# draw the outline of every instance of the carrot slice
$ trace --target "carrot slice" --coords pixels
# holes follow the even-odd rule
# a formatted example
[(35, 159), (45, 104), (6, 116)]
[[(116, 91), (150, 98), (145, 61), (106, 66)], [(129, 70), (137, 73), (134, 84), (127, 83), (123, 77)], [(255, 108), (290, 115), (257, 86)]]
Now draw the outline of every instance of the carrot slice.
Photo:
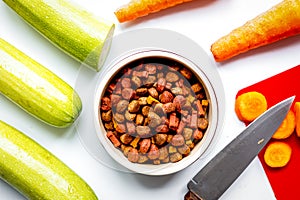
[(245, 23), (245, 24), (235, 29), (227, 35), (222, 37), (214, 43), (213, 43), (211, 47), (211, 51), (214, 56), (215, 60), (218, 62), (224, 61), (230, 58), (239, 54), (258, 47), (272, 43), (277, 41), (300, 33), (300, 0), (285, 0), (280, 3), (274, 6), (270, 9)]
[(129, 3), (119, 8), (114, 12), (117, 18), (120, 23), (133, 20), (140, 17), (145, 16), (151, 13), (157, 12), (163, 9), (169, 8), (182, 3), (191, 1), (193, 0), (131, 0)]
[(272, 138), (277, 139), (285, 139), (292, 135), (293, 131), (294, 132), (296, 124), (295, 115), (293, 111), (291, 110), (290, 110), (283, 121), (279, 128), (277, 130), (272, 137)]
[(292, 151), (292, 149), (289, 144), (288, 144), (284, 142), (277, 141), (270, 143), (267, 147), (264, 154), (264, 160), (267, 165), (273, 168), (283, 167), (286, 166), (289, 161), (291, 157)]
[(296, 122), (295, 121), (296, 125), (296, 133), (299, 138), (300, 136), (300, 102), (295, 102), (294, 106), (295, 118), (296, 118), (295, 120)]
[(240, 120), (246, 122), (250, 122), (257, 118), (260, 115), (265, 111), (267, 110), (267, 102), (265, 96), (261, 93), (254, 91), (250, 91), (252, 92), (247, 92), (242, 94), (237, 97), (235, 104), (235, 111), (237, 115)]

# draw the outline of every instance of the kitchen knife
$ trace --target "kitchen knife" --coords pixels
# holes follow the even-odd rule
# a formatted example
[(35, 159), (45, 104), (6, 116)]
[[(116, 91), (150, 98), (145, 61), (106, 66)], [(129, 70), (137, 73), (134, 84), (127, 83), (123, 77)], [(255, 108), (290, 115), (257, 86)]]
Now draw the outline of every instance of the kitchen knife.
[(184, 198), (186, 200), (217, 200), (231, 185), (258, 154), (261, 150), (268, 142), (279, 127), (290, 109), (291, 106), (295, 97), (294, 96), (282, 101), (269, 109), (251, 123), (231, 142), (222, 150), (199, 172), (192, 179), (188, 184), (189, 191)]

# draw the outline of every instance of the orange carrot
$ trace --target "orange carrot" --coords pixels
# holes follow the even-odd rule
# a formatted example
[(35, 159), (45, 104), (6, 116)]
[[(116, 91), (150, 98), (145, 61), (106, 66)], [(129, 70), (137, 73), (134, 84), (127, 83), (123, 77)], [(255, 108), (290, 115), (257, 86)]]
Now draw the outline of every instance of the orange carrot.
[(290, 160), (292, 152), (292, 149), (289, 144), (282, 142), (276, 141), (271, 143), (267, 146), (267, 147), (264, 154), (264, 160), (267, 165), (273, 168), (283, 167), (287, 165), (287, 164)]
[(272, 43), (277, 41), (300, 33), (300, 0), (285, 0), (270, 9), (245, 23), (245, 24), (235, 29), (227, 35), (221, 38), (211, 45), (211, 51), (214, 56), (215, 60), (218, 62), (224, 61), (230, 58), (239, 54), (258, 47)]
[(244, 93), (238, 96), (235, 102), (235, 111), (237, 115), (240, 120), (246, 122), (250, 122), (257, 118), (260, 115), (265, 111), (267, 110), (267, 102), (265, 96), (261, 93), (255, 91), (251, 91), (251, 92)]
[(140, 17), (145, 16), (151, 13), (157, 12), (163, 9), (169, 8), (182, 3), (191, 1), (193, 0), (131, 0), (129, 3), (119, 8), (114, 12), (117, 18), (120, 23), (133, 20)]
[(295, 116), (294, 112), (290, 110), (283, 121), (279, 128), (277, 130), (272, 137), (272, 138), (277, 139), (285, 139), (292, 135), (293, 131), (294, 132), (296, 124), (295, 117)]
[(296, 120), (295, 118), (296, 124), (296, 133), (299, 138), (300, 136), (300, 102), (295, 102), (294, 107), (295, 116)]

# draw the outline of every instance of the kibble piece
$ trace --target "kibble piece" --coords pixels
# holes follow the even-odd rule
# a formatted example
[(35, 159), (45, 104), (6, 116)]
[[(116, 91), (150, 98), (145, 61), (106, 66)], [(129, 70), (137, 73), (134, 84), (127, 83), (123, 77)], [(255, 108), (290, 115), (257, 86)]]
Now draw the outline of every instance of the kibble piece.
[(185, 97), (181, 95), (177, 95), (173, 100), (173, 102), (175, 105), (177, 110), (180, 111), (181, 111), (181, 107), (182, 109), (185, 105), (187, 101)]
[(163, 115), (165, 113), (163, 107), (164, 104), (160, 103), (156, 103), (154, 107), (154, 112), (158, 114), (159, 115)]
[(173, 130), (177, 130), (177, 129), (179, 125), (179, 118), (175, 115), (177, 114), (173, 112), (173, 113), (170, 114), (169, 123), (169, 128)]
[(207, 118), (198, 118), (198, 128), (204, 130), (208, 127), (208, 123), (209, 123)]
[(128, 111), (131, 113), (135, 113), (139, 111), (140, 105), (138, 100), (132, 100), (128, 105)]
[(170, 157), (168, 155), (166, 158), (161, 161), (164, 163), (169, 163), (170, 161)]
[(198, 118), (197, 111), (193, 111), (192, 114), (190, 123), (190, 127), (193, 128), (197, 128), (198, 124)]
[(136, 76), (132, 76), (131, 80), (132, 82), (135, 86), (136, 87), (140, 87), (142, 84), (142, 82), (140, 78)]
[(169, 82), (175, 82), (179, 80), (179, 77), (176, 73), (172, 72), (168, 72), (166, 75), (166, 81)]
[(151, 131), (151, 129), (147, 126), (137, 126), (136, 129), (137, 134), (142, 138), (144, 138), (150, 135)]
[(129, 144), (134, 148), (136, 148), (138, 144), (138, 143), (140, 140), (140, 138), (139, 137), (135, 137), (134, 140)]
[(112, 121), (108, 123), (104, 123), (106, 124), (104, 125), (107, 130), (114, 130), (114, 125)]
[(193, 136), (194, 139), (199, 140), (203, 138), (203, 132), (198, 129), (194, 131)]
[(177, 162), (181, 160), (182, 160), (182, 154), (181, 154), (178, 152), (175, 153), (170, 155), (170, 161), (173, 163)]
[(119, 133), (125, 133), (126, 132), (126, 128), (124, 124), (116, 124), (116, 126), (115, 130)]
[(172, 87), (172, 83), (168, 82), (167, 83), (165, 87), (166, 89), (170, 90)]
[(160, 155), (159, 149), (158, 148), (155, 144), (151, 144), (150, 149), (148, 154), (148, 158), (152, 160), (158, 159)]
[(147, 78), (148, 76), (148, 72), (146, 71), (133, 71), (133, 76), (136, 76), (142, 78)]
[(190, 140), (193, 134), (193, 129), (189, 128), (184, 128), (183, 133), (183, 137), (184, 135), (185, 140)]
[(180, 72), (185, 78), (189, 80), (190, 79), (192, 78), (192, 72), (186, 68), (182, 68), (180, 71)]
[(143, 154), (147, 153), (149, 151), (151, 143), (151, 140), (149, 138), (145, 138), (141, 140), (139, 144), (140, 146), (140, 152)]
[(161, 103), (165, 103), (172, 102), (174, 97), (172, 93), (168, 91), (164, 91), (160, 96), (159, 98)]
[(153, 164), (156, 165), (162, 164), (160, 163), (162, 162), (158, 159), (154, 160), (153, 159)]
[(154, 103), (160, 103), (158, 100), (149, 95), (147, 98), (147, 102), (150, 106), (151, 105)]
[(163, 125), (158, 125), (160, 126), (156, 127), (156, 132), (159, 133), (168, 133), (169, 131), (169, 129), (167, 125), (165, 124), (161, 124)]
[(103, 97), (101, 100), (101, 108), (100, 106), (101, 110), (106, 111), (110, 110), (111, 108), (111, 101), (109, 97)]
[(173, 146), (169, 146), (168, 150), (169, 154), (176, 153), (177, 152), (177, 148)]
[(177, 135), (179, 134), (175, 135), (174, 135), (171, 141), (171, 144), (176, 147), (181, 146), (185, 143), (184, 137), (181, 135)]
[(145, 70), (150, 74), (156, 74), (156, 71), (157, 67), (155, 65), (151, 64), (146, 64), (145, 66)]
[(136, 149), (133, 148), (129, 150), (128, 155), (128, 159), (129, 161), (134, 163), (138, 162), (139, 158), (139, 154), (137, 150), (138, 149)]
[(145, 155), (139, 155), (139, 158), (138, 163), (144, 163), (148, 161), (150, 159)]
[(137, 114), (135, 123), (137, 124), (135, 125), (142, 125), (144, 121), (144, 116), (141, 114)]
[(108, 131), (107, 133), (107, 137), (108, 137), (115, 147), (119, 147), (121, 144), (117, 137), (116, 138), (116, 134), (115, 136), (112, 131)]
[(120, 95), (122, 90), (122, 87), (120, 83), (119, 84), (119, 79), (116, 80), (117, 84), (115, 84), (115, 86), (113, 90), (113, 93), (116, 94)]
[(209, 100), (205, 99), (204, 98), (201, 102), (202, 106), (207, 107), (208, 107), (209, 103)]
[(186, 125), (186, 124), (182, 119), (179, 123), (179, 125), (177, 130), (177, 134), (182, 134), (183, 130)]
[(101, 115), (102, 120), (106, 122), (110, 122), (112, 119), (112, 110), (110, 110), (106, 112), (102, 112)]
[(165, 78), (159, 78), (157, 82), (157, 91), (159, 92), (163, 92), (163, 91), (165, 87), (167, 82)]
[(131, 135), (133, 135), (135, 132), (136, 127), (134, 123), (130, 122), (126, 122), (127, 133)]
[(131, 86), (131, 82), (130, 78), (124, 78), (121, 80), (121, 84), (123, 88), (130, 88)]
[(160, 146), (164, 144), (167, 140), (167, 134), (159, 133), (155, 135), (154, 136), (155, 144), (159, 145)]
[(110, 96), (111, 101), (111, 105), (114, 106), (116, 106), (119, 101), (121, 100), (121, 96), (120, 95), (112, 94)]
[(183, 146), (179, 147), (178, 146), (178, 151), (180, 154), (185, 155), (189, 154), (190, 152), (191, 151), (189, 146), (185, 144)]
[(163, 111), (166, 113), (170, 113), (175, 111), (176, 109), (175, 103), (174, 105), (172, 102), (170, 102), (163, 104), (162, 108), (163, 106)]
[(147, 97), (140, 97), (138, 100), (140, 105), (143, 105), (141, 106), (146, 105), (147, 105)]
[(159, 94), (158, 94), (157, 90), (153, 87), (152, 87), (148, 89), (148, 92), (153, 98), (158, 99)]
[(153, 86), (153, 85), (156, 81), (157, 80), (155, 76), (148, 76), (148, 78), (144, 81), (144, 85), (147, 87), (149, 87)]
[(124, 115), (119, 113), (115, 113), (113, 116), (114, 120), (119, 123), (123, 123), (125, 120), (125, 116)]
[(155, 127), (161, 124), (161, 119), (159, 115), (158, 115), (154, 112), (150, 112), (148, 113), (149, 125), (151, 127)]
[(134, 90), (131, 88), (125, 88), (121, 91), (123, 92), (121, 93), (123, 98), (127, 100), (129, 100), (134, 94)]
[(202, 89), (202, 85), (199, 83), (195, 83), (197, 84), (193, 84), (191, 87), (195, 94), (196, 93), (197, 93), (201, 91)]
[(125, 112), (125, 116), (126, 120), (131, 121), (133, 121), (135, 119), (136, 115), (136, 113), (130, 113), (127, 109)]
[(191, 140), (187, 140), (185, 144), (191, 149), (193, 149), (195, 145), (195, 143)]
[(120, 137), (120, 141), (124, 144), (129, 144), (133, 139), (134, 138), (130, 135), (125, 133), (126, 134), (121, 135)]
[(126, 100), (120, 100), (116, 107), (116, 112), (121, 113), (122, 113), (127, 109), (129, 102)]
[(140, 96), (146, 95), (148, 91), (148, 89), (144, 87), (136, 89), (136, 94)]
[(191, 103), (190, 104), (194, 102), (196, 98), (194, 95), (189, 94), (186, 98), (187, 102)]
[(204, 117), (205, 115), (205, 111), (200, 101), (201, 100), (197, 100), (196, 104), (197, 106), (198, 112), (198, 114), (200, 117)]
[(162, 147), (160, 148), (159, 149), (159, 158), (157, 159), (162, 160), (163, 160), (167, 158), (169, 155), (167, 147)]
[(181, 87), (173, 87), (172, 89), (171, 87), (171, 92), (176, 95), (182, 95), (183, 93), (183, 91)]
[(142, 115), (146, 117), (147, 117), (151, 108), (150, 106), (144, 106), (142, 109)]
[(122, 148), (123, 153), (127, 158), (128, 156), (129, 151), (134, 147), (129, 146), (121, 145), (121, 150)]

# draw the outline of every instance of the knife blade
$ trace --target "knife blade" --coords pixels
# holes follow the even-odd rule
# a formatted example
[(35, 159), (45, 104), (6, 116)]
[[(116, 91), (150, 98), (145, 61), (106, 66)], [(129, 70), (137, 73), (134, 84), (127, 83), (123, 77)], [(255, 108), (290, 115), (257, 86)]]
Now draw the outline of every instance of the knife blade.
[(185, 200), (217, 200), (231, 185), (247, 167), (258, 154), (271, 138), (272, 136), (279, 127), (287, 114), (294, 100), (295, 95), (280, 102), (267, 110), (259, 117), (251, 123), (233, 140), (226, 146), (210, 161), (190, 180), (187, 186), (189, 191), (184, 197)]

